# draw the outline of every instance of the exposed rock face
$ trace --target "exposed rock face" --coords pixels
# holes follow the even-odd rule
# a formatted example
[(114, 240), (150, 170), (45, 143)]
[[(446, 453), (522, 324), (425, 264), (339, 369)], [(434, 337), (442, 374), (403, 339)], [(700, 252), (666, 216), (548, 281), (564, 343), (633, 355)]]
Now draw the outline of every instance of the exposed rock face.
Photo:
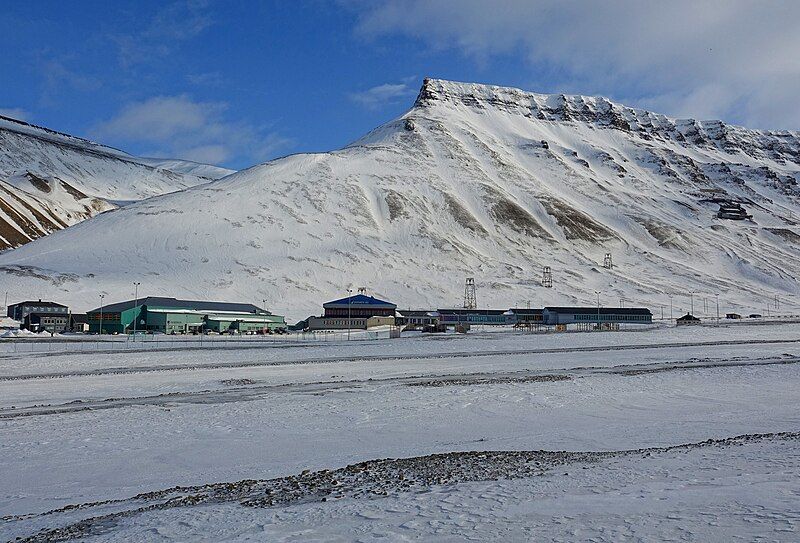
[[(679, 120), (590, 97), (534, 94), (515, 89), (426, 79), (412, 109), (341, 150), (319, 154), (297, 155), (276, 160), (201, 186), (127, 206), (0, 256), (0, 271), (13, 272), (21, 262), (35, 270), (7, 277), (21, 293), (57, 284), (40, 279), (51, 274), (78, 278), (61, 283), (53, 294), (68, 302), (98, 291), (123, 293), (132, 279), (146, 277), (151, 294), (263, 300), (278, 311), (300, 318), (319, 311), (319, 303), (349, 288), (364, 285), (404, 307), (436, 307), (459, 304), (464, 276), (476, 277), (482, 303), (506, 308), (525, 298), (540, 304), (594, 302), (598, 289), (609, 305), (624, 297), (628, 304), (656, 305), (688, 291), (721, 295), (727, 306), (760, 307), (761, 298), (798, 292), (800, 256), (794, 243), (800, 209), (800, 137), (797, 133), (756, 131), (709, 121)], [(716, 218), (720, 200), (741, 202), (754, 217), (741, 222)], [(542, 265), (553, 269), (554, 288), (539, 288)], [(607, 251), (614, 255), (613, 271), (600, 266)]]
[(232, 172), (221, 168), (176, 160), (139, 159), (121, 151), (79, 138), (5, 117), (0, 117), (0, 251), (18, 246), (106, 211), (118, 208), (116, 201), (133, 201), (182, 189), (212, 180)]

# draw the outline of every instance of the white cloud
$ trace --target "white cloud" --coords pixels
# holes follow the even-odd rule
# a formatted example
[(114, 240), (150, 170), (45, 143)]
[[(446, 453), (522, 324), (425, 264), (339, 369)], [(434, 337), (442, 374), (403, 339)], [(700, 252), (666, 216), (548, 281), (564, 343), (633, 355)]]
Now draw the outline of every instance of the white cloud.
[(395, 103), (400, 100), (405, 99), (416, 94), (417, 90), (409, 85), (417, 78), (407, 78), (399, 83), (388, 83), (372, 87), (364, 91), (349, 94), (351, 99), (369, 109), (376, 110), (389, 104)]
[[(163, 6), (148, 19), (143, 19), (147, 22), (134, 32), (110, 37), (118, 46), (120, 64), (126, 67), (166, 57), (181, 43), (197, 37), (214, 23), (208, 12), (208, 2), (204, 0), (181, 0)], [(134, 25), (141, 19), (141, 15), (137, 14)]]
[(270, 131), (268, 127), (257, 127), (245, 121), (229, 119), (226, 103), (195, 101), (187, 95), (154, 97), (144, 101), (127, 104), (112, 118), (95, 126), (92, 132), (92, 137), (122, 145), (131, 144), (147, 148), (146, 154), (155, 156), (185, 159), (214, 164), (228, 163), (233, 160), (262, 161), (293, 144), (292, 140)]
[(198, 73), (188, 74), (186, 77), (187, 82), (193, 85), (213, 87), (223, 85), (224, 79), (220, 72), (205, 72), (203, 73)]
[(23, 121), (27, 121), (31, 115), (26, 110), (19, 108), (0, 108), (0, 116), (9, 117), (18, 120)]
[(358, 34), (372, 38), (396, 33), (418, 39), (433, 47), (443, 50), (455, 48), (482, 63), (496, 55), (522, 54), (530, 61), (532, 79), (539, 69), (562, 74), (563, 86), (586, 93), (610, 94), (616, 99), (631, 97), (666, 109), (665, 113), (720, 118), (765, 127), (800, 128), (800, 109), (793, 98), (800, 94), (800, 2), (787, 0), (768, 2), (745, 0), (676, 0), (668, 2), (617, 1), (605, 3), (573, 0), (507, 0), (495, 2), (476, 0), (411, 0), (355, 1), (348, 4), (359, 12)]

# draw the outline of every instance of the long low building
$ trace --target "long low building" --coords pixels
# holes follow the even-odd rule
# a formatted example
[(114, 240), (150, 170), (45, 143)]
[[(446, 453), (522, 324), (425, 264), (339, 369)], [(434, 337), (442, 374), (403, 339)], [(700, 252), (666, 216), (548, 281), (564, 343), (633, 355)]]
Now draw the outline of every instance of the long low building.
[(511, 310), (497, 309), (466, 309), (458, 308), (456, 309), (438, 309), (441, 324), (448, 326), (452, 326), (460, 324), (508, 325), (514, 325), (517, 319)]
[(583, 324), (588, 323), (598, 323), (603, 324), (607, 323), (620, 324), (647, 324), (652, 323), (652, 315), (649, 309), (643, 308), (574, 307), (545, 307), (542, 312), (542, 320), (545, 325)]
[(138, 300), (130, 300), (107, 305), (87, 312), (90, 333), (129, 333), (133, 331), (158, 332), (169, 334), (199, 333), (209, 331), (220, 333), (244, 333), (265, 332), (286, 328), (285, 317), (277, 315), (251, 304), (205, 301), (182, 300), (164, 297), (146, 297)]

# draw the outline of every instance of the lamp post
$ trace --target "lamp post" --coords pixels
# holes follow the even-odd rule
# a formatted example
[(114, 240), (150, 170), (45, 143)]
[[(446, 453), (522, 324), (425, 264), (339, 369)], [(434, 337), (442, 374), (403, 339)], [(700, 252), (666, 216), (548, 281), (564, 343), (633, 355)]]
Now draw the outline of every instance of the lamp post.
[(691, 291), (689, 292), (690, 298), (690, 314), (693, 315), (694, 315), (693, 306), (693, 291)]
[(138, 286), (142, 283), (138, 282), (134, 282), (135, 292), (134, 316), (133, 328), (133, 332), (134, 340), (136, 335), (137, 330), (138, 310)]
[(348, 342), (350, 339), (350, 332), (352, 324), (351, 317), (351, 309), (352, 295), (353, 289), (347, 289), (348, 295), (348, 309), (347, 336)]
[(103, 322), (103, 302), (105, 295), (103, 294), (99, 294), (100, 300), (100, 316), (99, 331), (99, 335), (102, 335), (103, 330), (102, 326)]
[(717, 326), (719, 326), (720, 317), (719, 312), (719, 294), (717, 293), (715, 294), (716, 300), (716, 314)]
[(673, 296), (671, 295), (669, 295), (670, 305), (670, 321), (674, 320), (673, 319)]
[(595, 293), (597, 297), (597, 328), (599, 332), (601, 330), (600, 319), (600, 296), (601, 292), (599, 291), (595, 291)]

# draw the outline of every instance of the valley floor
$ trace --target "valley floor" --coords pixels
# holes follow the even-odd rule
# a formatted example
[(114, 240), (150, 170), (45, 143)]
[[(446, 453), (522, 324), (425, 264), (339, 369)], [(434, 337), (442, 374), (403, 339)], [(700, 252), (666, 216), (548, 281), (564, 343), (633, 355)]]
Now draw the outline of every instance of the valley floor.
[(800, 324), (766, 325), (547, 335), (475, 331), (466, 336), (414, 336), (391, 340), (233, 346), (223, 349), (81, 353), (0, 352), (0, 539), (63, 540), (81, 538), (118, 541), (223, 540), (245, 541), (498, 540), (734, 540), (795, 541), (800, 524)]

